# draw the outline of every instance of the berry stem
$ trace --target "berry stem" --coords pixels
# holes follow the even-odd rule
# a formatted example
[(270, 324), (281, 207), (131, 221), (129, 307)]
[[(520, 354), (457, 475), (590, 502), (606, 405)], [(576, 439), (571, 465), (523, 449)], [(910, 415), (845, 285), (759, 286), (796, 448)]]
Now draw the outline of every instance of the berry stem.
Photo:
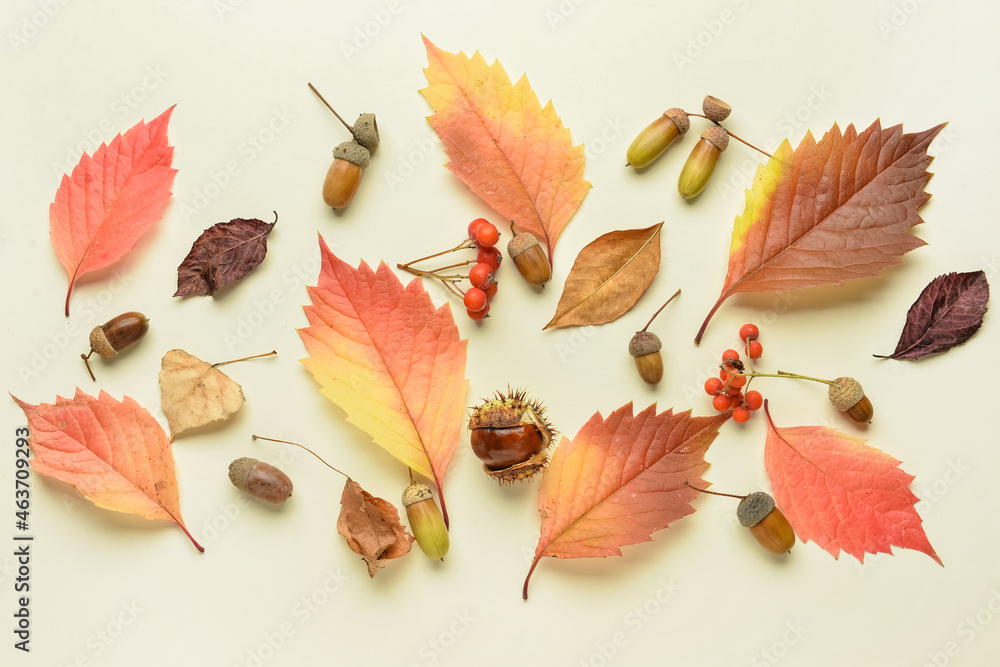
[(312, 454), (325, 465), (335, 471), (343, 475), (350, 480), (350, 476), (330, 464), (312, 450), (305, 446), (291, 441), (270, 438), (256, 435), (252, 435), (252, 439), (257, 440), (263, 440), (293, 445), (301, 448)]
[(406, 269), (413, 264), (444, 255), (448, 253), (474, 247), (472, 240), (467, 238), (458, 245), (453, 248), (413, 260), (404, 264), (397, 264), (398, 268)]
[(253, 359), (276, 355), (276, 351), (272, 350), (271, 352), (260, 354), (250, 356), (232, 360), (220, 362), (212, 364), (212, 368), (224, 365)]
[(476, 260), (466, 260), (468, 261), (453, 264), (437, 268), (432, 273), (436, 273), (439, 271), (467, 266), (471, 264), (476, 264), (479, 262)]
[(678, 289), (653, 315), (641, 331), (636, 333), (645, 332), (653, 321), (664, 308), (682, 292)]
[(396, 264), (398, 268), (422, 277), (428, 277), (438, 279), (453, 293), (460, 298), (464, 298), (464, 292), (453, 284), (464, 278), (461, 276), (442, 276), (437, 273), (419, 270), (403, 264)]
[(312, 83), (308, 83), (307, 85), (344, 125), (357, 141), (357, 136), (352, 126), (346, 122), (332, 106), (313, 85)]
[(694, 490), (704, 493), (714, 495), (734, 498), (743, 500), (748, 496), (743, 496), (731, 494), (712, 491), (693, 486), (693, 485), (686, 481), (685, 480), (685, 485)]

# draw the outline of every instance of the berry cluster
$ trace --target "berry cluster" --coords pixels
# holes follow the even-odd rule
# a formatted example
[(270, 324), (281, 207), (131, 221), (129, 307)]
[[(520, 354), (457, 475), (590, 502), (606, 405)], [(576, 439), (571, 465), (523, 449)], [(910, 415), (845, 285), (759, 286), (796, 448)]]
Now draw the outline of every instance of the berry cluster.
[(761, 358), (763, 349), (759, 339), (759, 328), (755, 325), (749, 323), (740, 328), (740, 337), (744, 343), (744, 352), (747, 358), (746, 364), (741, 360), (740, 353), (733, 349), (727, 349), (722, 355), (719, 376), (710, 378), (706, 381), (704, 386), (706, 393), (713, 397), (713, 407), (720, 412), (732, 409), (732, 418), (739, 423), (744, 423), (750, 419), (752, 411), (758, 410), (763, 404), (763, 397), (757, 390), (748, 390), (747, 386), (753, 377), (753, 369), (749, 361)]
[[(438, 279), (454, 294), (462, 299), (468, 315), (474, 321), (480, 321), (487, 317), (490, 309), (490, 302), (497, 292), (497, 283), (494, 276), (500, 266), (503, 256), (496, 247), (500, 236), (497, 227), (483, 218), (479, 218), (469, 223), (467, 238), (453, 248), (411, 261), (404, 264), (397, 264), (397, 267), (417, 275)], [(453, 252), (474, 248), (477, 252), (476, 259), (453, 264), (428, 271), (412, 268), (413, 264)], [(442, 271), (463, 267), (472, 264), (468, 274), (441, 274)], [(471, 285), (468, 289), (462, 290), (457, 284), (467, 279)]]

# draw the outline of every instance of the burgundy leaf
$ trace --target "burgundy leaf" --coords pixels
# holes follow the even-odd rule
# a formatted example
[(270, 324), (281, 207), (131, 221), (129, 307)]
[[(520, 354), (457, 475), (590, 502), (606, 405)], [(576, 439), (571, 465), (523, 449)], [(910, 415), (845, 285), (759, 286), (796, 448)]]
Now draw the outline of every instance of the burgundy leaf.
[(893, 355), (873, 355), (880, 358), (915, 359), (928, 354), (946, 351), (966, 341), (979, 330), (985, 314), (989, 297), (989, 287), (984, 270), (975, 272), (946, 274), (937, 277), (927, 285), (908, 311), (905, 325)]
[(212, 295), (219, 289), (244, 277), (262, 262), (267, 252), (267, 238), (277, 221), (277, 215), (274, 223), (266, 223), (258, 219), (234, 219), (229, 222), (215, 224), (204, 232), (194, 243), (189, 253), (178, 268), (178, 287), (174, 296)]

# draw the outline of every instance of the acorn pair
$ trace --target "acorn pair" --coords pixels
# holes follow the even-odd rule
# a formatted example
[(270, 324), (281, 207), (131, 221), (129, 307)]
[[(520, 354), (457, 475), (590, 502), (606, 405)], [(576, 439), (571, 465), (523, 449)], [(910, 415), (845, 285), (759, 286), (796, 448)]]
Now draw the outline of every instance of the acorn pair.
[(370, 163), (371, 153), (381, 144), (375, 114), (371, 113), (361, 113), (353, 126), (349, 125), (325, 99), (310, 82), (309, 87), (345, 126), (354, 138), (335, 147), (333, 154), (334, 160), (325, 177), (322, 192), (324, 202), (333, 209), (345, 208), (351, 203), (359, 187), (364, 172)]
[[(732, 109), (727, 103), (713, 96), (706, 96), (703, 102), (704, 117), (716, 124), (704, 131), (699, 141), (690, 154), (681, 172), (678, 183), (678, 190), (683, 198), (690, 199), (698, 196), (705, 188), (715, 168), (721, 154), (728, 146), (730, 136), (727, 130), (718, 124), (729, 116)], [(627, 166), (642, 168), (650, 164), (663, 153), (671, 143), (690, 129), (689, 114), (680, 108), (672, 108), (665, 111), (663, 115), (640, 132), (627, 151)]]

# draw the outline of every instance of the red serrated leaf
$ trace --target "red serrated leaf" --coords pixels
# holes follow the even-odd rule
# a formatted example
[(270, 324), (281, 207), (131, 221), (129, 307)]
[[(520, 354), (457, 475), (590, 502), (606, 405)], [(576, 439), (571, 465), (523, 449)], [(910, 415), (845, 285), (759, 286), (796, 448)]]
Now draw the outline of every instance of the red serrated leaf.
[(916, 134), (903, 134), (901, 124), (884, 130), (878, 120), (860, 134), (850, 124), (843, 135), (836, 124), (817, 144), (809, 132), (794, 152), (786, 139), (767, 163), (759, 166), (752, 190), (747, 192), (745, 213), (736, 219), (732, 237), (728, 273), (721, 293), (694, 340), (699, 342), (712, 316), (725, 300), (738, 292), (779, 292), (826, 284), (842, 284), (848, 279), (878, 277), (883, 269), (901, 263), (899, 256), (926, 243), (908, 232), (911, 227), (923, 221), (916, 211), (931, 197), (923, 189), (931, 175), (926, 170), (932, 159), (925, 151), (944, 124)]
[(204, 551), (187, 530), (181, 517), (174, 465), (170, 443), (161, 427), (152, 416), (133, 399), (126, 396), (121, 403), (102, 390), (97, 399), (77, 389), (73, 400), (57, 397), (55, 404), (32, 405), (13, 397), (24, 411), (30, 427), (29, 444), (34, 454), (30, 464), (35, 472), (69, 483), (99, 507), (121, 512), (134, 513), (148, 519), (165, 519), (179, 526), (199, 551)]
[(633, 418), (631, 402), (604, 418), (597, 412), (581, 429), (573, 440), (564, 437), (544, 472), (537, 505), (542, 518), (541, 535), (531, 567), (524, 583), (523, 596), (527, 599), (528, 582), (541, 557), (570, 558), (620, 556), (622, 546), (651, 540), (651, 534), (694, 511), (689, 502), (699, 493), (686, 485), (703, 486), (700, 474), (709, 466), (703, 457), (729, 414), (706, 417), (691, 417), (690, 410), (676, 415), (670, 409), (658, 415), (653, 404)]
[(454, 453), (465, 412), (465, 399), (468, 383), (464, 376), (467, 341), (460, 338), (448, 304), (436, 309), (418, 277), (405, 287), (384, 262), (374, 271), (363, 261), (357, 271), (334, 255), (320, 237), (322, 264), (318, 285), (308, 289), (313, 304), (304, 307), (311, 326), (298, 331), (311, 356), (301, 361), (321, 386), (323, 394), (347, 413), (347, 420), (371, 435), (374, 442), (413, 470), (433, 480), (438, 490), (446, 523), (447, 515), (442, 489), (444, 475)]
[(901, 462), (879, 450), (867, 445), (865, 440), (826, 427), (814, 426), (777, 428), (772, 421), (765, 402), (764, 406), (768, 421), (768, 434), (765, 449), (765, 464), (772, 486), (776, 503), (800, 538), (814, 541), (836, 558), (842, 550), (863, 562), (865, 553), (891, 553), (891, 545), (920, 551), (942, 564), (922, 528), (922, 520), (914, 508), (919, 499), (908, 489), (914, 478), (899, 468)]
[[(977, 332), (982, 324), (989, 298), (989, 285), (984, 270), (975, 272), (946, 274), (937, 277), (926, 286), (907, 313), (906, 322), (895, 350), (888, 358), (899, 359), (917, 359), (928, 354), (943, 352), (965, 342)], [(873, 355), (877, 357), (886, 357), (886, 355)]]
[(71, 175), (64, 175), (50, 209), (50, 237), (56, 254), (69, 276), (65, 313), (69, 316), (69, 299), (75, 283), (83, 274), (109, 266), (134, 247), (139, 237), (159, 219), (171, 194), (171, 187), (177, 170), (170, 168), (174, 148), (167, 143), (167, 126), (174, 107), (170, 108), (148, 124), (140, 121), (123, 135), (118, 135), (108, 144), (101, 144), (92, 157), (84, 153)]

